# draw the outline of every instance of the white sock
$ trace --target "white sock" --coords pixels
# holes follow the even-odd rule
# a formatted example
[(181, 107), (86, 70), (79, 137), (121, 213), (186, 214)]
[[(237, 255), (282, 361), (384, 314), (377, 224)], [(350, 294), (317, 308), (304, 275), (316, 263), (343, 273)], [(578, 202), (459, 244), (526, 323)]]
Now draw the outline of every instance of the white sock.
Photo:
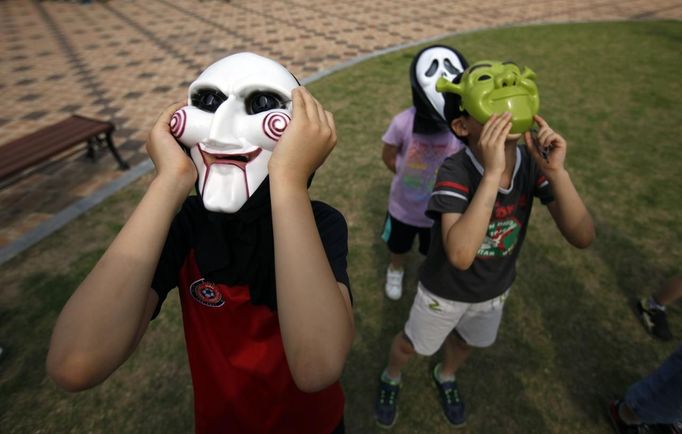
[(401, 381), (401, 374), (398, 375), (397, 378), (392, 377), (388, 374), (387, 369), (384, 369), (381, 376), (382, 380), (391, 383), (399, 384)]
[(441, 367), (440, 363), (436, 369), (436, 376), (437, 380), (441, 383), (446, 382), (450, 382), (455, 381), (455, 376), (456, 375), (452, 374), (448, 376), (443, 376), (442, 373), (442, 369), (441, 371), (442, 365)]

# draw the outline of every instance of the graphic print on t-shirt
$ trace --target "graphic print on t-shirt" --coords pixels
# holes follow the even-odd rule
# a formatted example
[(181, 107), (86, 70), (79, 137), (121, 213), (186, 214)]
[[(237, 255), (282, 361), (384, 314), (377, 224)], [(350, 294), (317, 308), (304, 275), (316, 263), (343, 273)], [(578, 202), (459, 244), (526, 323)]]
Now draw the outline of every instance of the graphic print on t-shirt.
[(402, 188), (406, 199), (415, 202), (425, 202), (429, 198), (435, 182), (437, 170), (441, 163), (448, 155), (448, 144), (425, 144), (414, 138), (408, 147), (403, 166), (400, 173)]
[(203, 278), (193, 282), (190, 286), (189, 291), (193, 299), (203, 305), (210, 307), (219, 307), (223, 306), (225, 302), (222, 294), (215, 283), (207, 281)]
[(485, 237), (477, 254), (480, 257), (507, 256), (512, 252), (519, 238), (522, 226), (520, 222), (515, 218), (502, 221), (494, 221), (490, 223)]

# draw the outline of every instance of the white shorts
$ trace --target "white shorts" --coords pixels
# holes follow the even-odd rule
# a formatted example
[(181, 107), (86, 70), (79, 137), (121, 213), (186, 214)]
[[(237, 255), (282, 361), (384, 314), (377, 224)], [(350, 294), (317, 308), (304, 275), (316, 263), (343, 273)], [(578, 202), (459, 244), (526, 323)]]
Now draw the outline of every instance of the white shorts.
[(421, 355), (429, 356), (435, 353), (441, 346), (448, 335), (454, 330), (468, 344), (475, 347), (488, 347), (494, 343), (501, 320), (505, 300), (509, 293), (509, 289), (501, 295), (493, 299), (478, 303), (468, 303), (449, 300), (438, 296), (428, 291), (420, 282), (417, 291), (404, 331), (417, 353)]

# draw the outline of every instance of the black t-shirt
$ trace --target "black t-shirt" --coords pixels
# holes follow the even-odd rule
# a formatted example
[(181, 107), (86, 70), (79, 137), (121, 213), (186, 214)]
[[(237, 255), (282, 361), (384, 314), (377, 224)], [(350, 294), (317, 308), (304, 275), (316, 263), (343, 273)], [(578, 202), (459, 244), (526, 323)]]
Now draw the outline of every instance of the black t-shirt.
[[(199, 225), (206, 225), (207, 213), (199, 196), (190, 196), (185, 201), (181, 209), (175, 217), (172, 223), (152, 282), (152, 287), (159, 296), (159, 301), (154, 317), (158, 314), (159, 310), (169, 291), (178, 286), (179, 272), (191, 250), (208, 249), (216, 254), (220, 254), (217, 248), (221, 244), (207, 245), (200, 245), (197, 229)], [(348, 289), (352, 300), (351, 288), (347, 271), (348, 237), (346, 221), (341, 213), (334, 208), (320, 201), (311, 201), (314, 216), (318, 231), (330, 265), (337, 281), (343, 283)]]
[(510, 287), (515, 277), (515, 263), (524, 240), (531, 212), (533, 197), (539, 197), (544, 205), (554, 200), (549, 183), (525, 148), (518, 146), (516, 156), (516, 161), (510, 187), (506, 190), (499, 189), (486, 235), (473, 263), (468, 270), (461, 271), (451, 265), (444, 250), (442, 238), (441, 213), (464, 213), (473, 198), (482, 178), (484, 168), (468, 148), (447, 158), (439, 170), (435, 186), (425, 214), (434, 219), (430, 251), (419, 272), (420, 281), (430, 292), (447, 299), (470, 303), (484, 302), (500, 295)]

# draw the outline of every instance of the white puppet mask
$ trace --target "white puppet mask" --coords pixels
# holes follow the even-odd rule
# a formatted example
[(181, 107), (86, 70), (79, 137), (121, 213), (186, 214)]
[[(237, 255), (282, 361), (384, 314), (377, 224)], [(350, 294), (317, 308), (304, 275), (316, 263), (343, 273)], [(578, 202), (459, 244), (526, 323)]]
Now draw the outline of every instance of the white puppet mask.
[(435, 46), (424, 49), (418, 56), (414, 65), (414, 77), (430, 103), (440, 116), (443, 117), (444, 101), (442, 94), (436, 91), (436, 83), (440, 77), (445, 77), (449, 82), (466, 68), (465, 61), (452, 48), (441, 46)]
[(276, 62), (252, 53), (239, 53), (224, 58), (209, 66), (189, 87), (188, 105), (177, 111), (170, 120), (171, 132), (188, 150), (198, 172), (197, 189), (207, 210), (220, 212), (233, 213), (239, 210), (267, 176), (269, 159), (276, 144), (291, 120), (291, 91), (300, 84), (289, 71)]

